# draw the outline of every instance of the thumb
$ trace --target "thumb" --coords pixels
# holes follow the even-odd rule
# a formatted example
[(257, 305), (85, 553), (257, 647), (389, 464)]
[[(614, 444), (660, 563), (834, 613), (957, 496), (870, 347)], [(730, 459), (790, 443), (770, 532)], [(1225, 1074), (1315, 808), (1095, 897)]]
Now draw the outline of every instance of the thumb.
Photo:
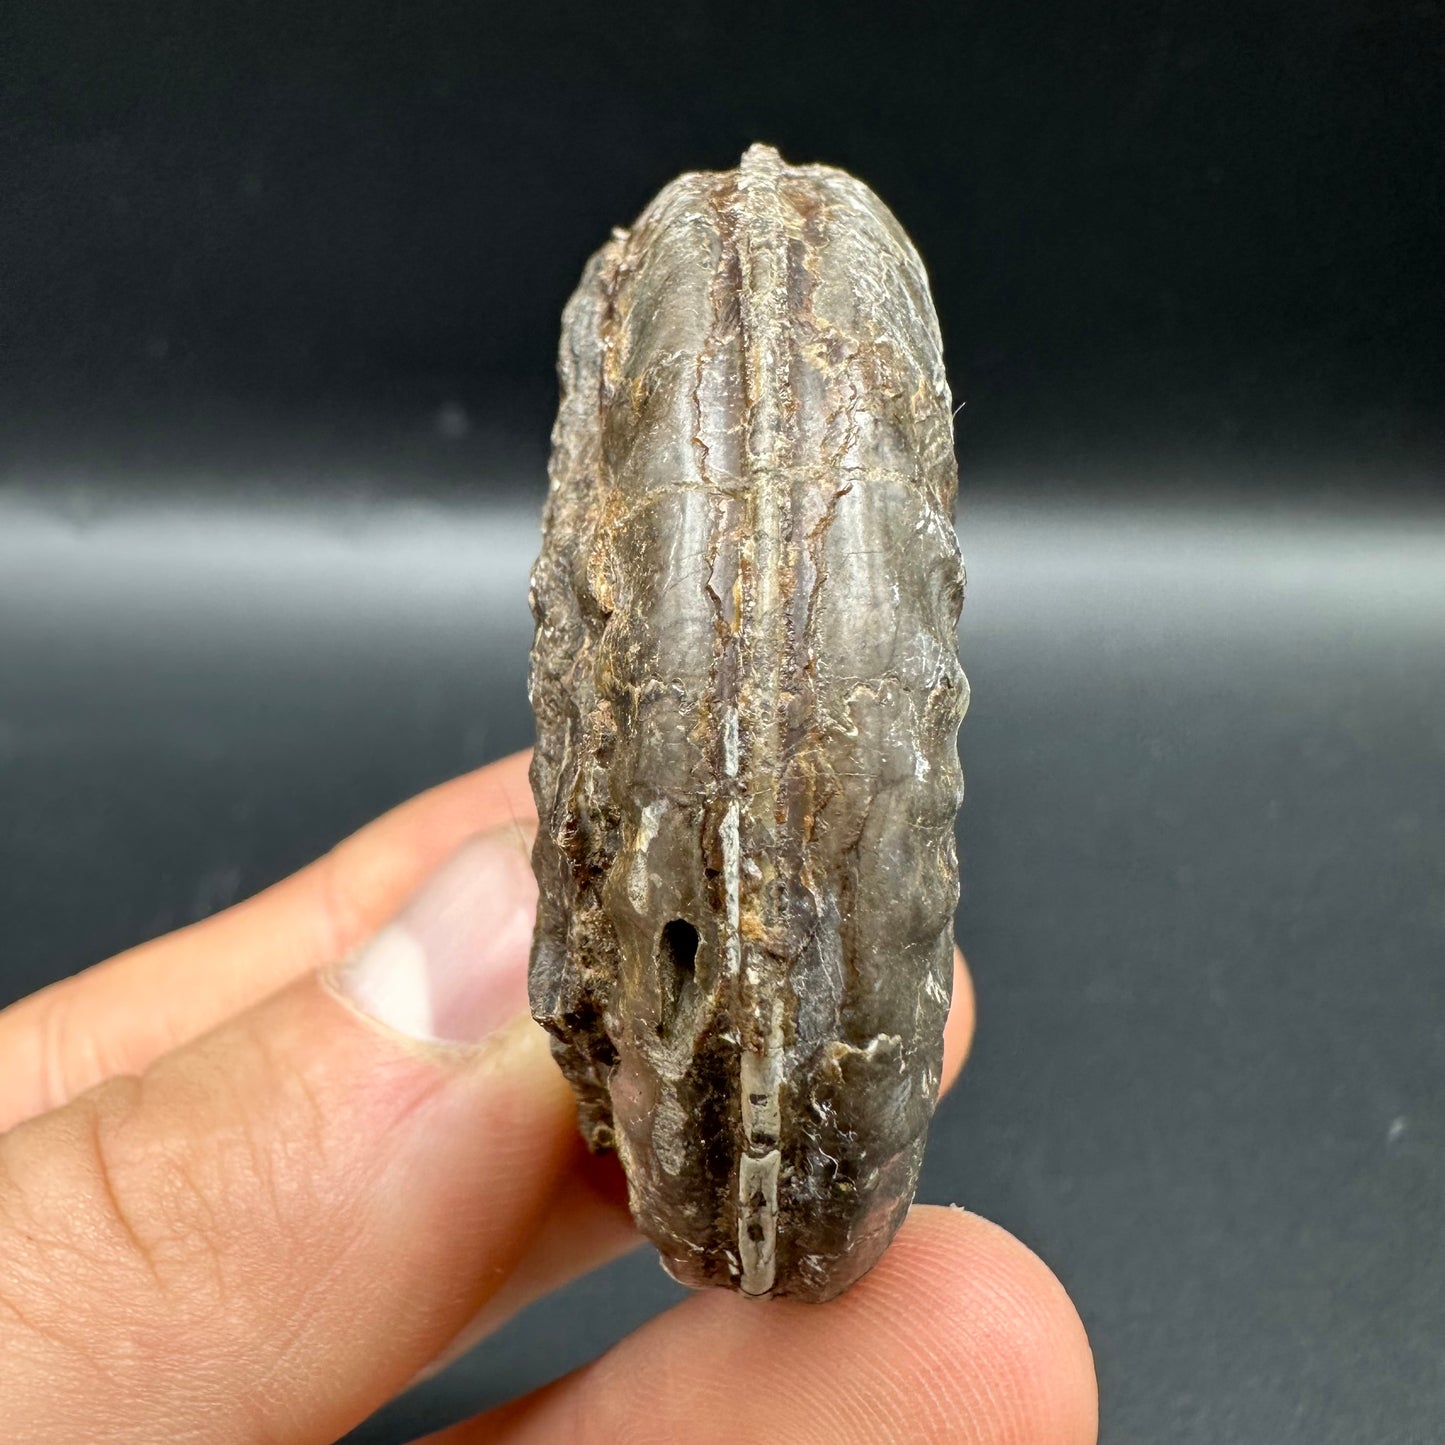
[(111, 1081), (0, 1136), (0, 1393), (11, 1441), (331, 1441), (399, 1390), (459, 1332), (517, 1262), (573, 1139), (572, 1099), (526, 1009), (526, 957), (537, 896), (520, 837), (514, 830), (475, 838), (365, 948), (329, 973), (305, 979), (154, 1065), (142, 1076)]

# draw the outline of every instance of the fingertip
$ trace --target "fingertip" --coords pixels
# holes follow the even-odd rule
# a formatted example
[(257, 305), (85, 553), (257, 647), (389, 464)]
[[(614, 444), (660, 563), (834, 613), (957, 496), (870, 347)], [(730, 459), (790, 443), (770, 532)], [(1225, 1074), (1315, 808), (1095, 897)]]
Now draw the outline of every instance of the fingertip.
[[(931, 1360), (938, 1376), (930, 1383), (941, 1395), (962, 1388), (966, 1397), (959, 1401), (975, 1429), (967, 1438), (998, 1442), (1048, 1441), (1060, 1445), (1091, 1445), (1097, 1439), (1098, 1399), (1092, 1351), (1078, 1311), (1055, 1274), (1034, 1252), (1002, 1227), (959, 1207), (917, 1206), (883, 1262), (889, 1271), (878, 1284), (892, 1296), (907, 1295), (914, 1301), (913, 1318), (929, 1340), (920, 1342), (920, 1359)], [(978, 1380), (989, 1382), (987, 1391), (970, 1391), (960, 1379), (955, 1365), (965, 1359)]]
[(952, 996), (944, 1036), (944, 1054), (940, 1085), (940, 1096), (952, 1087), (970, 1051), (976, 1020), (976, 1000), (970, 972), (961, 951), (955, 945)]
[(1092, 1359), (1077, 1313), (1053, 1274), (1007, 1232), (959, 1209), (917, 1208), (876, 1268), (843, 1295), (825, 1305), (746, 1301), (719, 1289), (697, 1293), (629, 1337), (598, 1361), (522, 1399), (437, 1437), (453, 1445), (536, 1445), (559, 1439), (689, 1441), (691, 1445), (726, 1445), (752, 1425), (779, 1439), (827, 1439), (843, 1445), (1092, 1445), (1097, 1436), (1097, 1406)]
[(425, 877), (443, 864), (468, 838), (481, 833), (511, 834), (524, 854), (529, 854), (538, 819), (528, 777), (532, 750), (526, 750), (447, 781), (407, 801), (345, 839), (297, 877), (314, 876), (318, 908), (313, 917), (319, 936), (314, 961), (320, 963), (344, 954), (394, 912)]

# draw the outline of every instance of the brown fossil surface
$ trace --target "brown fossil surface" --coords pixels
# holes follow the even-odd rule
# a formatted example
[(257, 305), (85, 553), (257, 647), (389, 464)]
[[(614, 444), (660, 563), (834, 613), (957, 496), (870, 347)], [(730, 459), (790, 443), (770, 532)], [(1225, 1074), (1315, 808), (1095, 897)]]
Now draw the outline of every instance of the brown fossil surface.
[(876, 1262), (908, 1209), (937, 1092), (951, 979), (951, 920), (959, 889), (953, 826), (962, 791), (955, 736), (968, 696), (955, 642), (964, 579), (951, 517), (956, 484), (950, 397), (926, 275), (908, 236), (867, 186), (837, 168), (787, 165), (771, 147), (752, 146), (735, 171), (681, 175), (591, 259), (565, 313), (543, 550), (533, 572), (536, 848), (540, 898), (531, 972), (531, 1005), (579, 1099), (581, 1128), (593, 1148), (619, 1151), (636, 1219), (679, 1281), (821, 1302), (839, 1293)]

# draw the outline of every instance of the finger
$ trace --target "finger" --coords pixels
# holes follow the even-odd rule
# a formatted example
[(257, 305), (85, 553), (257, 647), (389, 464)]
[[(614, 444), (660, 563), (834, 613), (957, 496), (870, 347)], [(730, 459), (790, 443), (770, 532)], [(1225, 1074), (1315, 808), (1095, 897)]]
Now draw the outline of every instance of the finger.
[(881, 1262), (845, 1295), (826, 1305), (750, 1301), (715, 1290), (693, 1296), (636, 1332), (596, 1362), (525, 1398), (430, 1439), (429, 1445), (540, 1445), (565, 1439), (578, 1445), (626, 1440), (637, 1445), (785, 1440), (804, 1445), (930, 1445), (1090, 1445), (1097, 1435), (1097, 1400), (1091, 1353), (1076, 1311), (1047, 1266), (1006, 1232), (962, 1210), (916, 1208)]
[(626, 1182), (616, 1155), (591, 1155), (574, 1127), (571, 1161), (564, 1169), (528, 1247), (509, 1274), (446, 1348), (421, 1371), (417, 1379), (426, 1379), (450, 1365), (532, 1303), (602, 1265), (643, 1245), (643, 1238), (635, 1226), (628, 1206)]
[(532, 827), (536, 814), (525, 775), (531, 754), (521, 753), (440, 786), (403, 804), (348, 838), (323, 858), (254, 897), (201, 922), (123, 953), (0, 1011), (0, 1057), (8, 1061), (0, 1081), (0, 1129), (60, 1105), (105, 1078), (142, 1071), (163, 1054), (208, 1030), (291, 981), (339, 957), (376, 929), (426, 877), (468, 837), (499, 826)]
[[(318, 863), (226, 913), (129, 952), (0, 1013), (0, 1054), (17, 1062), (0, 1081), (0, 1128), (54, 1106), (102, 1079), (142, 1070), (176, 1042), (188, 1039), (264, 993), (353, 945), (398, 903), (445, 851), (480, 823), (502, 822), (522, 830), (531, 820), (531, 800), (524, 773), (529, 755), (519, 754), (418, 796), (349, 838)], [(628, 1214), (616, 1159), (593, 1160), (579, 1149), (543, 1207), (534, 1242), (507, 1281), (465, 1333), (474, 1341), (550, 1290), (639, 1243)], [(973, 1028), (973, 994), (967, 971), (956, 954), (953, 1008), (946, 1028), (943, 1088), (949, 1087), (967, 1051)]]
[[(571, 1280), (642, 1244), (628, 1211), (623, 1176), (614, 1156), (592, 1157), (581, 1148), (579, 1136), (576, 1163), (565, 1175), (531, 1246), (503, 1287), (424, 1374), (431, 1375), (460, 1357), (522, 1309)], [(970, 1048), (974, 1019), (973, 991), (963, 956), (955, 949), (955, 972), (952, 1005), (945, 1032), (941, 1093), (951, 1088)]]
[(961, 951), (955, 946), (953, 981), (950, 1009), (945, 1025), (943, 1066), (941, 1072), (940, 1095), (947, 1092), (953, 1085), (970, 1051), (976, 1020), (976, 1001), (970, 974)]
[(467, 845), (394, 921), (329, 978), (311, 975), (154, 1065), (142, 1078), (117, 1079), (0, 1137), (0, 1387), (8, 1439), (331, 1441), (403, 1386), (487, 1302), (526, 1251), (532, 1227), (574, 1150), (574, 1105), (538, 1027), (524, 1014), (525, 960), (534, 896), (530, 867), (514, 839), (490, 836)]
[[(442, 860), (472, 834), (510, 823), (525, 831), (535, 822), (535, 808), (525, 776), (531, 753), (523, 752), (431, 789), (370, 823), (315, 863), (261, 893), (211, 918), (118, 955), (0, 1011), (0, 1056), (13, 1061), (0, 1080), (0, 1130), (59, 1105), (106, 1078), (142, 1071), (156, 1059), (294, 979), (343, 954), (380, 925)], [(974, 1023), (974, 996), (963, 957), (955, 950), (953, 1005), (946, 1029), (942, 1092), (949, 1088), (969, 1050)]]
[[(530, 1249), (506, 1282), (465, 1330), (425, 1372), (428, 1376), (450, 1364), (533, 1301), (642, 1243), (628, 1213), (624, 1181), (614, 1156), (590, 1157), (579, 1145), (577, 1162), (566, 1174)], [(974, 1021), (974, 1002), (971, 981), (961, 953), (955, 950), (955, 972), (952, 1005), (945, 1032), (941, 1093), (951, 1088), (970, 1048)]]

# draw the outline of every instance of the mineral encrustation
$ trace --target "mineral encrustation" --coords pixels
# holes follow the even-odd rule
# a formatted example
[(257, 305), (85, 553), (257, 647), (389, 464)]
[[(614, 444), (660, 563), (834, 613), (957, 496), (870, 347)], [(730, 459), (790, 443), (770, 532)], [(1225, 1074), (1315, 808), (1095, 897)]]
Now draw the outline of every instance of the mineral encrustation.
[(786, 165), (771, 147), (752, 146), (734, 172), (683, 174), (593, 257), (565, 312), (543, 549), (532, 576), (538, 903), (530, 1000), (578, 1097), (581, 1129), (593, 1148), (619, 1151), (636, 1219), (679, 1281), (819, 1302), (835, 1296), (876, 1263), (910, 1205), (939, 1082), (958, 879), (953, 827), (962, 789), (955, 738), (968, 696), (955, 645), (964, 579), (951, 517), (956, 484), (950, 397), (925, 270), (904, 231), (868, 187), (836, 168)]

